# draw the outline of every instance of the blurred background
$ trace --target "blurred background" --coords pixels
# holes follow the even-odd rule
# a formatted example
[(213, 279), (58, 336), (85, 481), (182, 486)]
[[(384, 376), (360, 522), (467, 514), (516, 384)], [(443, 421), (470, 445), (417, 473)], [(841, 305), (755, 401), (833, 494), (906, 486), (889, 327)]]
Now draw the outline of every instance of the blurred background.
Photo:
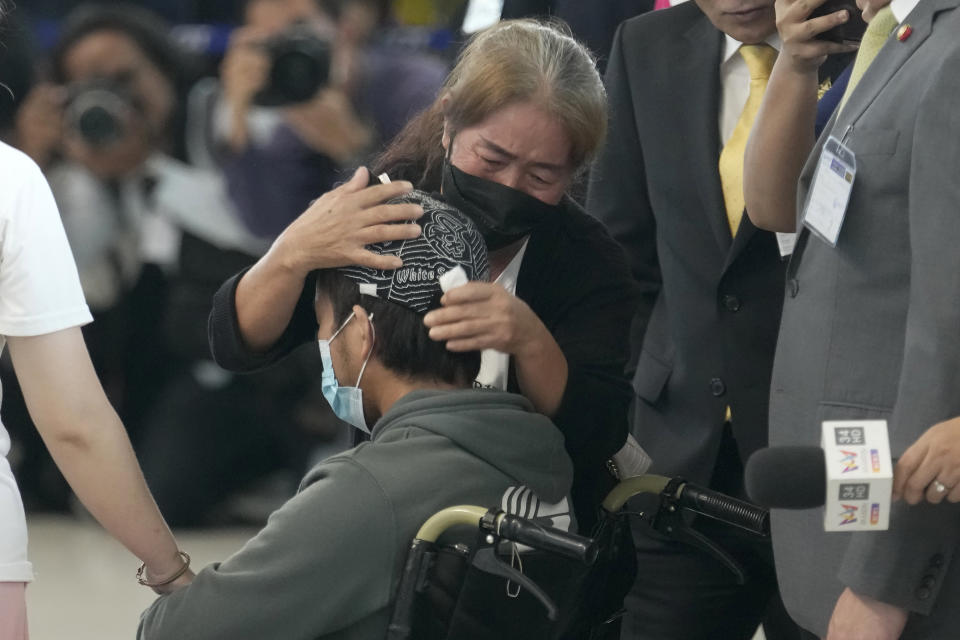
[[(33, 0), (17, 4), (0, 29), (0, 138), (30, 155), (43, 169), (54, 192), (95, 321), (83, 330), (99, 374), (130, 435), (158, 503), (172, 525), (179, 527), (261, 522), (272, 506), (291, 494), (310, 461), (349, 440), (313, 387), (320, 361), (310, 349), (265, 372), (239, 377), (218, 368), (210, 358), (205, 333), (211, 298), (223, 280), (254, 262), (279, 232), (316, 198), (366, 161), (416, 113), (432, 102), (456, 51), (458, 3), (372, 0), (261, 0), (85, 3), (62, 0)], [(29, 512), (65, 512), (74, 509), (70, 493), (41, 443), (22, 402), (7, 359), (0, 366), (4, 395), (2, 418), (15, 443), (11, 459)]]
[[(43, 170), (53, 190), (95, 321), (83, 330), (99, 376), (127, 428), (156, 501), (199, 567), (229, 555), (290, 495), (310, 464), (350, 445), (352, 434), (333, 417), (319, 391), (320, 361), (315, 349), (306, 348), (267, 370), (240, 377), (218, 368), (210, 357), (205, 330), (212, 296), (227, 278), (252, 264), (309, 202), (370, 161), (412, 116), (432, 103), (455, 56), (468, 35), (507, 17), (550, 16), (568, 22), (574, 34), (594, 51), (602, 68), (618, 22), (653, 8), (654, 0), (153, 0), (95, 3), (66, 0), (19, 0), (0, 24), (0, 139), (26, 152)], [(2, 419), (14, 442), (10, 457), (26, 506), (37, 579), (28, 590), (30, 625), (34, 638), (133, 638), (138, 614), (154, 595), (134, 584), (135, 559), (88, 521), (43, 446), (24, 405), (7, 356), (0, 363), (3, 394)]]

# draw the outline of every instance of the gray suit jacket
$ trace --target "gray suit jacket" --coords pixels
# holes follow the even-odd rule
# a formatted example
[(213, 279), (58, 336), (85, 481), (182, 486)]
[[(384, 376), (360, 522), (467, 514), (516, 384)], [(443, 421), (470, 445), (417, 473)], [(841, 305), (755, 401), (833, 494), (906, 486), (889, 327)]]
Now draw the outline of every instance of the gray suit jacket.
[[(922, 0), (906, 21), (914, 30), (904, 42), (892, 35), (839, 115), (835, 115), (809, 160), (799, 183), (798, 206), (801, 212), (822, 145), (829, 135), (843, 136), (856, 155), (858, 173), (836, 249), (802, 229), (787, 275), (787, 292), (772, 381), (770, 431), (771, 445), (817, 445), (823, 419), (887, 419), (895, 458), (934, 423), (960, 414), (960, 75), (960, 0)], [(889, 532), (852, 534), (824, 533), (821, 510), (773, 512), (773, 540), (781, 591), (790, 614), (804, 627), (823, 635), (837, 597), (844, 587), (912, 611), (904, 638), (944, 639), (960, 637), (960, 558), (953, 557), (960, 540), (960, 505), (898, 506), (893, 507)]]

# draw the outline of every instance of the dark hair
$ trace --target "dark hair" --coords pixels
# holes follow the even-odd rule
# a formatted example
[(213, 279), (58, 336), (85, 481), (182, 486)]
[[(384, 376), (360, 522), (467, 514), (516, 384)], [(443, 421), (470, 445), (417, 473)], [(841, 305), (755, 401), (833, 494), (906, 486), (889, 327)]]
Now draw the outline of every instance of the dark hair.
[(317, 273), (316, 284), (317, 295), (328, 298), (333, 306), (334, 319), (337, 326), (343, 323), (349, 315), (354, 305), (360, 305), (369, 313), (373, 313), (376, 336), (372, 355), (392, 372), (411, 379), (430, 380), (466, 387), (472, 385), (480, 369), (480, 351), (456, 352), (448, 351), (443, 343), (431, 339), (423, 322), (423, 316), (398, 304), (360, 293), (357, 283), (334, 270), (322, 270)]
[(29, 32), (18, 18), (15, 6), (8, 0), (0, 0), (0, 136), (14, 126), (16, 113), (34, 82), (34, 62), (36, 55), (32, 45)]
[(103, 31), (118, 32), (128, 37), (170, 82), (176, 97), (176, 106), (164, 133), (170, 136), (174, 155), (179, 158), (185, 157), (185, 111), (186, 97), (190, 87), (198, 76), (196, 62), (177, 46), (169, 35), (169, 27), (163, 18), (144, 8), (127, 4), (99, 4), (87, 3), (79, 6), (68, 14), (57, 42), (51, 53), (52, 72), (54, 81), (62, 84), (68, 82), (65, 65), (67, 54), (79, 41), (92, 34)]
[(80, 40), (93, 33), (101, 31), (115, 31), (129, 36), (151, 61), (171, 82), (178, 91), (185, 86), (187, 68), (184, 54), (175, 46), (169, 35), (168, 25), (161, 17), (146, 9), (128, 4), (88, 4), (81, 4), (67, 16), (56, 45), (51, 53), (54, 79), (61, 83), (66, 82), (65, 58), (68, 51)]

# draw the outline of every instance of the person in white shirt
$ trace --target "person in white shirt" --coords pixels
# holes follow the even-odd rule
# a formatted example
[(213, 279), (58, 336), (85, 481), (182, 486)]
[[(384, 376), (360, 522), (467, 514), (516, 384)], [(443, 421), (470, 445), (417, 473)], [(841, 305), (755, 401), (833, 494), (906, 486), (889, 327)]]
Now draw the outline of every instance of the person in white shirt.
[[(54, 200), (39, 168), (25, 154), (0, 143), (0, 349), (8, 345), (16, 374), (32, 417), (52, 456), (82, 502), (107, 530), (145, 563), (144, 581), (166, 591), (187, 582), (191, 576), (187, 557), (180, 553), (175, 540), (151, 498), (122, 425), (104, 393), (91, 364), (79, 327), (91, 320)], [(0, 639), (15, 640), (26, 639), (25, 584), (34, 578), (27, 554), (27, 533), (23, 507), (7, 456), (11, 444), (7, 432), (0, 425)]]

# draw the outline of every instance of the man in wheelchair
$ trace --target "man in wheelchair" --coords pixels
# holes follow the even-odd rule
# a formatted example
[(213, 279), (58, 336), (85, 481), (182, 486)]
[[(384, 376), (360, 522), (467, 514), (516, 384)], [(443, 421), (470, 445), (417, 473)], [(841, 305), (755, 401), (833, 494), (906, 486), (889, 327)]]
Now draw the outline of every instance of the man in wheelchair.
[(419, 238), (370, 246), (376, 252), (401, 256), (403, 267), (385, 271), (351, 265), (317, 272), (315, 304), (324, 394), (339, 417), (371, 435), (370, 441), (320, 463), (306, 475), (297, 494), (270, 516), (267, 526), (229, 559), (202, 569), (189, 586), (155, 601), (141, 618), (139, 639), (385, 638), (397, 584), (410, 543), (425, 520), (436, 512), (455, 504), (507, 505), (524, 491), (546, 503), (559, 503), (564, 512), (573, 470), (560, 432), (523, 397), (498, 391), (472, 389), (480, 364), (480, 352), (454, 353), (429, 338), (422, 316), (436, 305), (450, 282), (488, 278), (486, 247), (475, 227), (460, 213), (419, 193), (403, 196), (424, 206)]

